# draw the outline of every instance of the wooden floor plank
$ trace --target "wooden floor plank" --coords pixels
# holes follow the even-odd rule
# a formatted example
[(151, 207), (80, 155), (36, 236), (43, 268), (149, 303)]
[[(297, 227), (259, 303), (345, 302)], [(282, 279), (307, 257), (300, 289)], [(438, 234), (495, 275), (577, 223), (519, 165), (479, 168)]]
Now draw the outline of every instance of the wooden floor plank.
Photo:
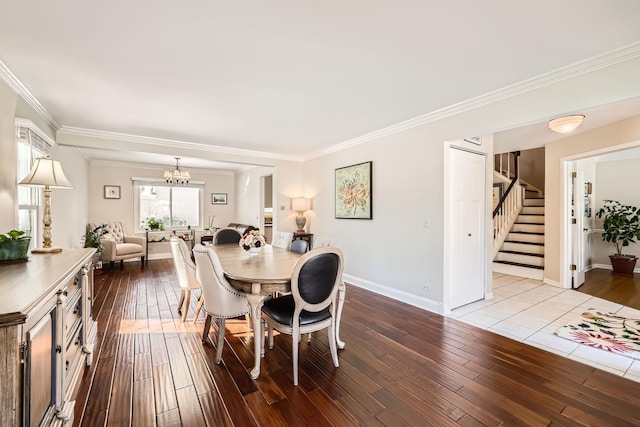
[[(266, 351), (260, 379), (253, 380), (247, 375), (253, 364), (253, 337), (243, 318), (228, 320), (222, 364), (215, 364), (215, 327), (207, 344), (201, 344), (202, 316), (195, 325), (181, 322), (177, 307), (180, 290), (171, 259), (125, 264), (123, 268), (105, 269), (95, 283), (94, 314), (99, 323), (93, 365), (84, 373), (79, 389), (73, 422), (74, 426), (130, 425), (187, 426), (330, 426), (434, 425), (465, 426), (530, 425), (640, 425), (640, 384), (510, 339), (349, 285), (340, 331), (347, 347), (339, 352), (340, 368), (333, 367), (325, 332), (314, 333), (310, 344), (303, 340), (299, 346), (299, 386), (292, 385), (291, 336), (277, 336), (275, 348)], [(194, 311), (197, 297), (188, 309)]]

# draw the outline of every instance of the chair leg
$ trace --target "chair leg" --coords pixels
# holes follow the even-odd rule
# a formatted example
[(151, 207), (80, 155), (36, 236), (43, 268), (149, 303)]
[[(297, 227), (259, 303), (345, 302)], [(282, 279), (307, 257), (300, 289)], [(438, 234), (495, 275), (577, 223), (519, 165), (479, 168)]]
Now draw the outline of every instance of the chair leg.
[(337, 345), (335, 337), (335, 318), (332, 318), (331, 324), (328, 329), (328, 335), (329, 343), (331, 354), (333, 361), (335, 367), (339, 367), (339, 364), (337, 352)]
[(193, 322), (194, 324), (196, 323), (203, 305), (204, 301), (204, 297), (201, 295), (199, 299), (199, 301), (195, 314)]
[(310, 331), (307, 336), (307, 343), (310, 343), (311, 341), (311, 337), (312, 335)]
[(205, 323), (203, 331), (202, 343), (206, 343), (209, 332), (211, 326), (212, 316), (209, 314), (206, 315)]
[(273, 328), (269, 323), (268, 326), (268, 343), (269, 349), (273, 349), (274, 343), (273, 332)]
[(293, 376), (294, 386), (298, 386), (298, 354), (300, 338), (300, 333), (298, 328), (294, 327), (292, 338), (292, 356), (293, 372)]
[(248, 313), (245, 314), (245, 319), (247, 323), (249, 331), (253, 329), (253, 324), (251, 320), (250, 314)]
[(191, 294), (191, 290), (186, 290), (182, 292), (186, 293), (185, 294), (185, 305), (182, 311), (182, 322), (186, 321), (187, 314), (189, 310)]
[(221, 317), (218, 321), (219, 325), (218, 326), (218, 338), (215, 363), (219, 364), (221, 360), (222, 352), (224, 343), (225, 331), (225, 318)]
[(185, 289), (181, 290), (181, 294), (178, 306), (178, 313), (181, 313), (184, 301), (185, 295)]

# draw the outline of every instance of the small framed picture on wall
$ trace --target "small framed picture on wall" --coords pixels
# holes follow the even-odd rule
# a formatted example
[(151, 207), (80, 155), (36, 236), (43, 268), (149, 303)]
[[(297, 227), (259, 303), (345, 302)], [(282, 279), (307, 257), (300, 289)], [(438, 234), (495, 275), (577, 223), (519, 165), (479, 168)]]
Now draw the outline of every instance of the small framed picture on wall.
[(211, 203), (215, 205), (227, 204), (227, 193), (212, 193), (211, 196)]
[(119, 186), (109, 185), (105, 185), (104, 188), (104, 198), (107, 199), (120, 199), (121, 197), (121, 190), (120, 192), (121, 187)]

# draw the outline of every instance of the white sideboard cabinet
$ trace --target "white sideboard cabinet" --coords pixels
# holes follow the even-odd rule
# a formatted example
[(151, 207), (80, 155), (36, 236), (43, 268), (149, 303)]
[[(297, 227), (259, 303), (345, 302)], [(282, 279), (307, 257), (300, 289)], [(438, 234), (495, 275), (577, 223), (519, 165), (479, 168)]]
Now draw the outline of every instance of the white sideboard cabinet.
[(0, 396), (0, 426), (71, 426), (74, 411), (75, 397), (84, 369), (91, 364), (98, 326), (92, 317), (93, 291), (93, 268), (92, 259), (95, 249), (66, 249), (59, 253), (45, 254), (32, 254), (28, 262), (0, 265), (0, 382), (2, 389)]

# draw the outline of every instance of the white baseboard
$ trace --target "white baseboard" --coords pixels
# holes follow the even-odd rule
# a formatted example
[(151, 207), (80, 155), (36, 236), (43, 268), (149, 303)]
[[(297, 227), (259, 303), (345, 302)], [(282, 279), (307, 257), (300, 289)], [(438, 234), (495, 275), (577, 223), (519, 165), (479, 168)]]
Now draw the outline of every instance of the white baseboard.
[(542, 281), (546, 284), (557, 287), (562, 288), (561, 283), (557, 281), (545, 277)]
[(148, 261), (149, 260), (153, 260), (164, 259), (172, 258), (172, 254), (170, 253), (155, 253), (147, 256)]
[[(603, 269), (610, 270), (612, 271), (613, 269), (611, 265), (612, 264), (593, 264), (592, 267), (593, 268)], [(636, 273), (640, 273), (640, 268), (635, 268), (633, 272)]]
[(393, 288), (363, 279), (355, 276), (344, 274), (344, 281), (353, 285), (373, 292), (408, 304), (437, 314), (443, 315), (444, 311), (443, 304), (439, 302), (413, 294)]

